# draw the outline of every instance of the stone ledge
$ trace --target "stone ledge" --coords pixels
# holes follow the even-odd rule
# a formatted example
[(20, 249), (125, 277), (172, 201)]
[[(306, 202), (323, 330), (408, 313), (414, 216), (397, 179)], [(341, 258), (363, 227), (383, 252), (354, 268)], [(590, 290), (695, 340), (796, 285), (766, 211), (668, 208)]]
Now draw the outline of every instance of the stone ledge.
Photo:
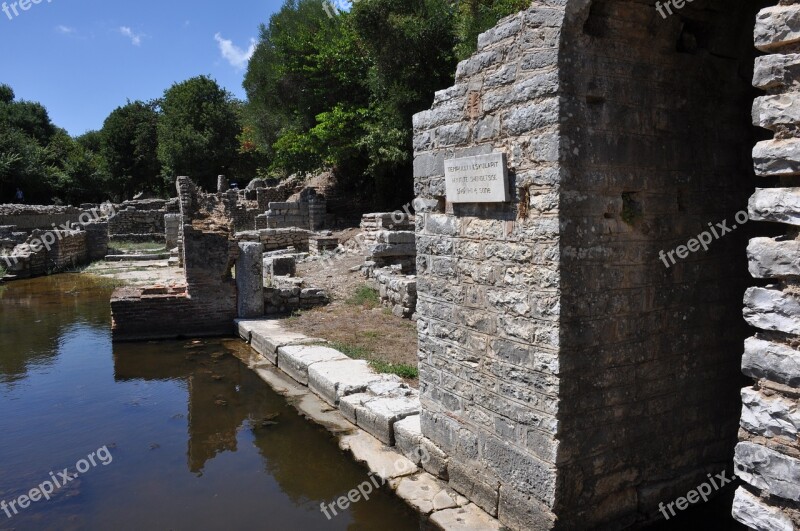
[[(334, 361), (318, 361), (344, 355), (332, 349), (306, 344), (323, 341), (285, 330), (277, 320), (264, 319), (250, 320), (235, 320), (239, 336), (249, 343), (253, 350), (241, 356), (242, 361), (277, 393), (292, 399), (290, 403), (307, 418), (324, 426), (338, 437), (340, 448), (351, 453), (356, 462), (365, 464), (372, 474), (379, 477), (405, 501), (424, 516), (430, 516), (430, 522), (442, 529), (497, 530), (503, 529), (498, 521), (429, 473), (420, 470), (422, 454), (434, 455), (446, 464), (447, 456), (421, 436), (419, 425), (419, 407), (418, 392), (410, 388), (395, 376), (375, 374), (364, 361), (341, 359)], [(391, 440), (404, 440), (403, 447), (391, 448), (350, 422), (336, 406), (344, 403), (343, 399), (356, 393), (368, 398), (366, 405), (375, 402), (375, 411), (383, 411), (385, 421), (391, 417)], [(279, 367), (281, 360), (301, 374), (305, 365), (308, 371), (308, 388)], [(395, 403), (403, 405), (396, 411), (390, 406)], [(368, 409), (364, 403), (359, 406)], [(401, 422), (406, 429), (400, 429)]]

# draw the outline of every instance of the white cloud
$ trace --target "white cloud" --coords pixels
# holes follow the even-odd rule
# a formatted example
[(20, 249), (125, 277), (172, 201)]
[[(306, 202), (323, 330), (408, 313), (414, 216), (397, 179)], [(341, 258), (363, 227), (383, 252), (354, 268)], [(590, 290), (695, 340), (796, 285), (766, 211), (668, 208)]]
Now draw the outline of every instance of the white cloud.
[(250, 38), (250, 45), (246, 51), (236, 45), (230, 40), (224, 39), (220, 33), (216, 33), (215, 38), (219, 46), (220, 51), (224, 59), (228, 61), (232, 66), (238, 69), (244, 69), (255, 52), (256, 47), (256, 43), (255, 39)]
[(71, 35), (76, 33), (78, 31), (74, 28), (62, 25), (60, 25), (56, 27), (56, 31), (57, 31), (62, 34), (67, 35)]
[(130, 38), (131, 42), (134, 46), (140, 46), (142, 39), (145, 35), (143, 34), (137, 34), (129, 27), (125, 26), (121, 26), (119, 29), (120, 34), (126, 37)]

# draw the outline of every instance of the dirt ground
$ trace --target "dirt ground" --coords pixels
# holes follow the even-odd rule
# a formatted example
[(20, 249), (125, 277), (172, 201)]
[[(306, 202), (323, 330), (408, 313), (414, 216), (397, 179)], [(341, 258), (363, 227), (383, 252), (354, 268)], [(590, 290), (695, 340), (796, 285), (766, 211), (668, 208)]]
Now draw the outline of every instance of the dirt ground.
[[(306, 286), (325, 288), (332, 299), (331, 305), (299, 313), (286, 320), (286, 325), (293, 330), (330, 341), (347, 354), (393, 365), (417, 369), (417, 330), (415, 322), (394, 316), (388, 308), (384, 308), (370, 298), (356, 296), (368, 283), (362, 272), (350, 270), (364, 263), (365, 256), (347, 253), (332, 261), (314, 261), (298, 264), (298, 275), (306, 280)], [(342, 241), (357, 234), (358, 230), (351, 230), (344, 233), (335, 233)], [(416, 384), (416, 378), (405, 377), (412, 384)]]
[[(364, 288), (369, 284), (362, 273), (350, 269), (364, 264), (365, 256), (358, 254), (346, 253), (331, 261), (316, 260), (297, 264), (297, 274), (306, 280), (306, 287), (325, 288), (333, 302), (327, 306), (297, 313), (286, 319), (284, 324), (290, 329), (332, 342), (336, 348), (355, 358), (367, 359), (381, 365), (375, 368), (381, 372), (391, 372), (399, 374), (412, 385), (416, 386), (417, 350), (417, 331), (415, 322), (394, 316), (389, 309), (381, 306), (374, 297), (374, 293), (370, 297)], [(85, 269), (84, 273), (111, 279), (121, 285), (142, 286), (157, 284), (169, 285), (184, 282), (181, 268), (168, 265), (166, 260), (139, 262), (98, 262)], [(358, 228), (335, 233), (343, 242), (359, 233)]]

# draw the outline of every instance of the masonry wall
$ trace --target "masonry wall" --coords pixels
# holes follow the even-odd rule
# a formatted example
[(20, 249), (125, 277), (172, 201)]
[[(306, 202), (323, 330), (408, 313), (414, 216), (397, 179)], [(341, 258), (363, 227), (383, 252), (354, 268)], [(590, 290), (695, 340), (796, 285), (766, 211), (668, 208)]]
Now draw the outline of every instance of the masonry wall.
[[(747, 331), (736, 304), (746, 286), (745, 227), (714, 242), (709, 252), (701, 251), (666, 267), (659, 257), (725, 219), (730, 227), (753, 187), (749, 148), (756, 142), (748, 117), (752, 94), (748, 86), (753, 57), (750, 35), (757, 7), (749, 2), (730, 2), (720, 11), (699, 3), (664, 21), (647, 2), (534, 1), (530, 10), (504, 20), (480, 37), (478, 53), (459, 65), (454, 86), (437, 94), (432, 109), (415, 116), (415, 191), (418, 196), (418, 305), (423, 433), (449, 455), (449, 484), (513, 529), (584, 528), (600, 525), (631, 525), (659, 518), (658, 505), (684, 495), (709, 473), (730, 469), (739, 412), (738, 351)], [(513, 197), (511, 204), (446, 205), (443, 178), (447, 159), (498, 151), (507, 154)]]
[[(756, 529), (792, 530), (800, 528), (800, 289), (800, 165), (798, 125), (800, 121), (800, 94), (797, 87), (800, 82), (800, 56), (795, 53), (800, 35), (796, 22), (800, 17), (800, 5), (792, 2), (767, 8), (759, 13), (755, 30), (755, 44), (765, 55), (757, 59), (753, 84), (766, 92), (753, 105), (753, 124), (773, 132), (775, 137), (757, 144), (753, 152), (758, 188), (749, 201), (749, 213), (753, 220), (765, 222), (758, 225), (759, 235), (750, 241), (747, 251), (750, 272), (760, 286), (748, 289), (744, 298), (744, 316), (757, 332), (744, 343), (742, 370), (754, 383), (741, 390), (742, 408), (740, 438), (735, 457), (736, 473), (744, 483), (736, 492), (732, 515), (743, 524)], [(781, 236), (770, 235), (777, 230)]]

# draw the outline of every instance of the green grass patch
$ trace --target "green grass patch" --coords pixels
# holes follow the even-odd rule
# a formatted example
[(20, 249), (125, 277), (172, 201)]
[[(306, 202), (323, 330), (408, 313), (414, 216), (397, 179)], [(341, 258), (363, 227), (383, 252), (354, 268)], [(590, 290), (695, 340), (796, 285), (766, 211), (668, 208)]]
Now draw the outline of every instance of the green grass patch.
[(355, 306), (361, 306), (368, 309), (377, 308), (380, 304), (380, 299), (379, 292), (367, 285), (363, 285), (358, 288), (354, 294), (354, 295), (347, 299), (347, 304)]
[(368, 348), (360, 346), (339, 342), (333, 342), (328, 345), (353, 359), (367, 360), (372, 368), (379, 373), (390, 374), (394, 374), (406, 379), (413, 379), (418, 378), (419, 374), (417, 367), (405, 364), (394, 364), (381, 360), (375, 359), (373, 354)]
[(376, 360), (371, 360), (370, 365), (376, 372), (396, 375), (406, 379), (415, 379), (419, 377), (419, 373), (418, 368), (405, 364), (392, 364), (387, 362)]

